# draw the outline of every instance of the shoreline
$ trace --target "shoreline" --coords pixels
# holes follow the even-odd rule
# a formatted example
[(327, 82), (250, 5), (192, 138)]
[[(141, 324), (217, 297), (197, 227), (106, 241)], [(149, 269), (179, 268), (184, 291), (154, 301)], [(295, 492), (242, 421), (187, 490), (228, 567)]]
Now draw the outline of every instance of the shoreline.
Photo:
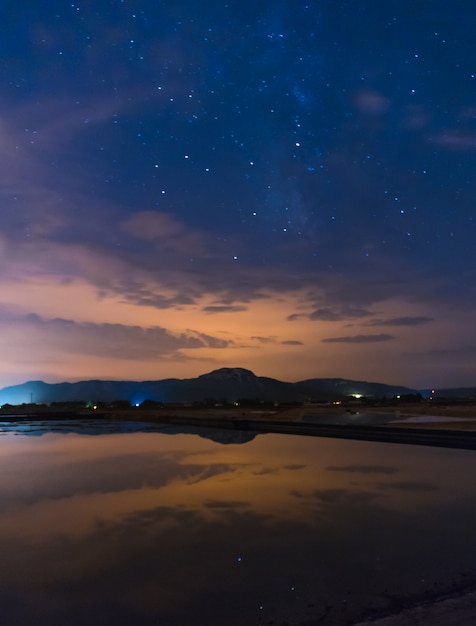
[(417, 405), (374, 407), (330, 407), (305, 405), (296, 407), (279, 407), (267, 409), (250, 409), (217, 407), (205, 409), (181, 407), (152, 409), (131, 408), (117, 409), (82, 409), (75, 411), (48, 409), (37, 411), (32, 407), (18, 407), (16, 411), (0, 412), (0, 422), (62, 420), (126, 421), (223, 429), (260, 433), (268, 433), (323, 437), (415, 445), (421, 445), (476, 450), (476, 405), (457, 407)]

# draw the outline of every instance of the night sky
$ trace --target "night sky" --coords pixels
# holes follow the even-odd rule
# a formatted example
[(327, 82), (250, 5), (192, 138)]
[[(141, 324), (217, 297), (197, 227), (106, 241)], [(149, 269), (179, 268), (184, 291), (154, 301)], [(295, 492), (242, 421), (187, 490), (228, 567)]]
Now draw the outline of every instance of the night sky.
[(471, 0), (373, 0), (363, 1), (315, 0), (143, 0), (3, 1), (1, 5), (0, 185), (0, 386), (32, 380), (190, 378), (220, 367), (245, 367), (260, 375), (292, 381), (315, 377), (340, 377), (408, 385), (414, 388), (475, 385), (476, 346), (476, 7)]

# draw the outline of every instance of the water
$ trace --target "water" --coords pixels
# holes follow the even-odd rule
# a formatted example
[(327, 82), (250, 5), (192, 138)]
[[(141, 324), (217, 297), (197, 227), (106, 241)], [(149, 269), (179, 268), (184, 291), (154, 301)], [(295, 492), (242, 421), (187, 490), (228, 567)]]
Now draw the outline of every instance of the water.
[(0, 424), (0, 625), (81, 625), (240, 626), (272, 624), (350, 624), (368, 610), (390, 608), (404, 597), (444, 590), (475, 575), (476, 515), (476, 452), (295, 436), (191, 430), (151, 425), (100, 423), (48, 422), (30, 425)]

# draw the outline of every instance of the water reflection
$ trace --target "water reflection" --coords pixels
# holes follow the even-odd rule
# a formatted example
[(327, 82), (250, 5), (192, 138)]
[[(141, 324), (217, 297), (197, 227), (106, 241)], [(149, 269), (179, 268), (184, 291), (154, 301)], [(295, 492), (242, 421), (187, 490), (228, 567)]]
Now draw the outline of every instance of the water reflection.
[(147, 427), (147, 433), (123, 424), (109, 425), (103, 435), (95, 424), (95, 436), (69, 432), (51, 432), (47, 423), (34, 438), (4, 428), (0, 441), (0, 548), (2, 556), (0, 575), (0, 624), (120, 624), (208, 625), (296, 624), (325, 616), (324, 624), (349, 624), (363, 607), (387, 605), (391, 596), (444, 587), (464, 572), (473, 573), (472, 547), (476, 538), (476, 488), (470, 479), (476, 466), (475, 452), (281, 435), (260, 435), (245, 444), (220, 444), (218, 431), (209, 439), (167, 427)]

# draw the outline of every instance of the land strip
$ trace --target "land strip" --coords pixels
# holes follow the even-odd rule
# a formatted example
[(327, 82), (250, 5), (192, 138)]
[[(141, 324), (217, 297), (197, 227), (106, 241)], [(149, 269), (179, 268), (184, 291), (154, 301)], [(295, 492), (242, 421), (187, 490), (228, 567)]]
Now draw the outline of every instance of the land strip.
[[(272, 433), (346, 439), (415, 445), (421, 445), (476, 450), (476, 407), (444, 407), (412, 405), (404, 408), (385, 407), (350, 409), (345, 412), (342, 408), (301, 406), (263, 410), (251, 409), (247, 410), (222, 408), (200, 409), (195, 408), (129, 409), (61, 411), (56, 410), (28, 411), (8, 413), (0, 413), (0, 421), (54, 420), (69, 419), (122, 420), (236, 430), (259, 433)], [(374, 414), (376, 422), (370, 424), (361, 422)], [(342, 423), (343, 416), (348, 415), (349, 423)], [(423, 415), (427, 421), (421, 421)]]

